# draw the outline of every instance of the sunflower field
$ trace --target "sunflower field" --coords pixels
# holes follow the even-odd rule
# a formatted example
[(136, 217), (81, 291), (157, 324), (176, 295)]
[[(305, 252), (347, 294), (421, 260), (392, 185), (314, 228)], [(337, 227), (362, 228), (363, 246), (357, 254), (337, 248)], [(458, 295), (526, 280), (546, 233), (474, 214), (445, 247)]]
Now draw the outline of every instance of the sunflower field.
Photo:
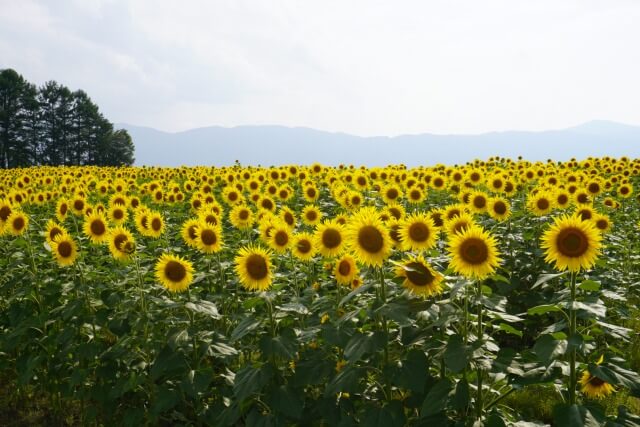
[(640, 242), (637, 238), (640, 218), (640, 160), (600, 158), (562, 162), (531, 162), (496, 157), (459, 166), (365, 168), (349, 166), (216, 167), (46, 167), (0, 170), (0, 394), (0, 424), (9, 425), (35, 411), (42, 425), (381, 426), (640, 426)]

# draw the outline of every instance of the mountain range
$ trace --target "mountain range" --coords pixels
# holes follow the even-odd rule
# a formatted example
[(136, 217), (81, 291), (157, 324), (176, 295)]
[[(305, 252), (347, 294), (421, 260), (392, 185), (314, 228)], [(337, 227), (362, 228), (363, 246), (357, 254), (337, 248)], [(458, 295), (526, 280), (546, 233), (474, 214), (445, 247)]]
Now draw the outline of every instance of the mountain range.
[(542, 131), (514, 131), (494, 132), (471, 135), (435, 134), (426, 133), (412, 135), (363, 137), (342, 133), (335, 133), (300, 127), (270, 126), (205, 127), (173, 133), (127, 124), (115, 125), (128, 131), (135, 145), (136, 165), (158, 166), (231, 165), (237, 160), (243, 165), (256, 165), (309, 164), (316, 162), (328, 165), (346, 164), (376, 166), (402, 163), (409, 166), (444, 164), (460, 164), (477, 159), (486, 159), (492, 156), (515, 158), (519, 156), (532, 161), (552, 159), (556, 160), (581, 159), (591, 156), (640, 157), (640, 127), (602, 120), (596, 120), (565, 129)]

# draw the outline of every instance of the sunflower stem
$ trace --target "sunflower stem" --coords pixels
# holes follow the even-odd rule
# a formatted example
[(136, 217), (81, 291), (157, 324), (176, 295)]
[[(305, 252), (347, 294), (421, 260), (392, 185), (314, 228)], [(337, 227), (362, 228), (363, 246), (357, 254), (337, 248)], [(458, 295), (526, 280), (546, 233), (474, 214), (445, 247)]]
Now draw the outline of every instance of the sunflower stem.
[[(570, 377), (568, 395), (569, 393), (569, 404), (573, 406), (576, 402), (576, 386), (577, 382), (576, 367), (576, 349), (573, 345), (569, 352)], [(569, 312), (570, 317), (569, 328), (570, 328), (569, 335), (569, 339), (572, 339), (576, 332), (576, 311), (574, 308), (574, 304), (576, 297), (576, 272), (571, 272), (570, 288), (571, 294)]]
[[(381, 321), (383, 330), (385, 337), (384, 355), (383, 364), (383, 370), (382, 368), (383, 376), (385, 370), (389, 363), (389, 331), (387, 317), (383, 314), (381, 317)], [(382, 265), (379, 269), (380, 277), (380, 293), (382, 305), (386, 305), (387, 300), (386, 285), (384, 274), (384, 269)], [(385, 374), (386, 395), (388, 400), (390, 401), (392, 397), (392, 393), (391, 384), (388, 377)]]
[[(482, 291), (482, 281), (478, 279), (477, 284), (477, 338), (480, 345), (482, 345), (484, 332), (483, 329), (483, 314)], [(483, 383), (483, 372), (480, 366), (478, 364), (476, 368), (477, 372), (477, 386), (476, 409), (476, 419), (481, 420), (483, 413), (483, 397), (482, 393)]]

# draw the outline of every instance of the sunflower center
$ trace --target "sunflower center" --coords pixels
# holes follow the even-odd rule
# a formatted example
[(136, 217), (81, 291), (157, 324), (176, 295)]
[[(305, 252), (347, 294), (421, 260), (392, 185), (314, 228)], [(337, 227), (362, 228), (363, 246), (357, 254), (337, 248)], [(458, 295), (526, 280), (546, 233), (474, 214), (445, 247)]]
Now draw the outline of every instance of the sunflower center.
[(217, 241), (217, 237), (215, 232), (209, 229), (204, 229), (200, 234), (200, 238), (203, 243), (208, 246), (210, 245), (214, 245)]
[(268, 210), (272, 210), (273, 208), (273, 203), (272, 201), (268, 199), (264, 199), (261, 204), (263, 208), (267, 209)]
[(342, 260), (339, 265), (338, 270), (339, 274), (343, 276), (348, 276), (351, 271), (351, 267), (350, 263), (346, 260)]
[(16, 230), (22, 230), (23, 227), (24, 229), (25, 223), (25, 222), (23, 218), (22, 217), (18, 217), (14, 219), (13, 224), (13, 228)]
[(608, 226), (608, 222), (607, 221), (603, 219), (599, 219), (596, 223), (596, 227), (601, 230), (606, 230)]
[(581, 218), (584, 221), (592, 218), (592, 214), (590, 210), (585, 209), (578, 211), (578, 214)]
[(482, 196), (478, 196), (473, 199), (474, 208), (475, 207), (481, 209), (485, 207), (486, 205), (486, 199)]
[(256, 254), (251, 254), (246, 261), (246, 269), (251, 279), (256, 280), (261, 280), (267, 277), (268, 273), (267, 263), (263, 256)]
[(442, 219), (442, 214), (438, 212), (434, 212), (436, 213), (432, 213), (431, 217), (433, 220), (436, 227), (442, 227), (444, 224), (443, 217)]
[(481, 239), (475, 237), (466, 239), (460, 246), (460, 254), (464, 261), (469, 264), (476, 265), (481, 264), (487, 261), (489, 254), (488, 248), (485, 242)]
[(189, 237), (193, 240), (197, 238), (196, 231), (197, 226), (193, 225), (192, 225), (188, 227), (187, 232)]
[(306, 218), (310, 221), (315, 221), (317, 218), (317, 213), (314, 211), (310, 211), (306, 213)]
[(187, 272), (185, 267), (181, 263), (177, 261), (171, 260), (165, 265), (164, 272), (166, 277), (171, 281), (175, 283), (182, 281), (186, 276)]
[(105, 225), (101, 220), (97, 219), (97, 220), (92, 221), (90, 225), (90, 229), (93, 234), (99, 236), (103, 235), (106, 231), (106, 229)]
[(538, 209), (543, 210), (545, 210), (549, 208), (549, 201), (545, 199), (540, 199), (537, 201), (537, 205)]
[(387, 198), (391, 199), (392, 200), (397, 198), (398, 196), (398, 192), (396, 189), (392, 188), (387, 191)]
[(430, 284), (435, 278), (428, 268), (419, 262), (411, 262), (405, 265), (411, 270), (406, 270), (406, 276), (409, 281), (416, 286), (426, 286)]
[(278, 246), (284, 246), (288, 243), (289, 239), (289, 238), (288, 234), (284, 231), (280, 230), (275, 234), (274, 239), (275, 241)]
[(366, 225), (359, 230), (358, 237), (358, 242), (361, 247), (366, 251), (370, 253), (377, 253), (383, 249), (384, 245), (384, 241), (382, 233), (374, 226), (370, 225)]
[(430, 234), (429, 229), (424, 223), (418, 222), (419, 223), (414, 223), (410, 225), (408, 234), (411, 240), (418, 242), (423, 242), (428, 239)]
[(123, 218), (124, 214), (122, 210), (118, 209), (115, 209), (113, 213), (113, 217), (117, 220), (119, 220)]
[(565, 205), (569, 200), (567, 195), (566, 194), (562, 194), (558, 196), (557, 200), (559, 205)]
[(242, 221), (246, 221), (249, 217), (249, 213), (248, 211), (243, 209), (243, 210), (240, 211), (238, 216)]
[(128, 240), (128, 237), (124, 234), (119, 234), (115, 236), (113, 241), (115, 246), (117, 250), (123, 251), (124, 249), (121, 245)]
[(331, 249), (338, 247), (342, 241), (342, 237), (339, 231), (334, 229), (326, 229), (322, 235), (322, 243), (326, 248)]
[(148, 229), (148, 218), (146, 215), (142, 217), (140, 221), (141, 224), (144, 229)]
[(579, 194), (577, 198), (577, 201), (582, 204), (586, 204), (589, 200), (588, 195), (584, 194)]
[(505, 214), (507, 209), (505, 203), (504, 203), (501, 201), (497, 201), (494, 205), (494, 210), (498, 215), (502, 215)]
[(311, 244), (308, 240), (304, 239), (297, 242), (297, 248), (300, 253), (305, 254), (311, 251)]
[(79, 211), (83, 209), (84, 207), (84, 201), (80, 200), (75, 200), (74, 203), (74, 208)]
[(71, 256), (72, 252), (72, 245), (67, 241), (63, 241), (58, 244), (57, 249), (58, 254), (63, 258), (67, 258)]
[(7, 206), (2, 206), (0, 209), (0, 220), (5, 221), (6, 221), (9, 216), (11, 213), (11, 209)]
[(50, 230), (49, 235), (50, 240), (52, 240), (53, 241), (57, 236), (62, 234), (62, 232), (59, 228), (55, 227)]
[(419, 200), (421, 196), (421, 193), (417, 190), (412, 190), (410, 193), (410, 198), (413, 200)]
[(568, 228), (562, 230), (558, 235), (556, 241), (558, 251), (563, 255), (569, 257), (579, 257), (586, 253), (589, 247), (588, 237), (578, 228)]
[(67, 212), (68, 208), (66, 204), (62, 204), (60, 207), (59, 212), (60, 210), (60, 214), (64, 216)]
[(394, 242), (400, 242), (401, 240), (400, 234), (399, 229), (400, 231), (400, 226), (397, 224), (395, 224), (391, 226), (389, 235)]
[(625, 195), (629, 193), (629, 189), (626, 187), (621, 187), (620, 189), (620, 193), (623, 195)]
[(161, 229), (162, 225), (162, 221), (158, 218), (154, 218), (152, 221), (151, 226), (154, 231), (158, 231)]
[(402, 215), (401, 211), (397, 208), (395, 207), (393, 207), (389, 209), (389, 213), (396, 219), (398, 220), (401, 219)]
[(599, 378), (594, 376), (590, 376), (589, 383), (591, 385), (595, 387), (597, 387), (601, 386), (605, 384), (605, 381)]

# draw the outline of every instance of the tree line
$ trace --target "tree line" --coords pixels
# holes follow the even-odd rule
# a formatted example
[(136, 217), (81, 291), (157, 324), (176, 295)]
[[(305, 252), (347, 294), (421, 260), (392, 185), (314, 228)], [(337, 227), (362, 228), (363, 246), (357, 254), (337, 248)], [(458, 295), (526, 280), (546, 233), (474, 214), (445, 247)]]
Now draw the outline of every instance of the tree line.
[(126, 130), (117, 129), (103, 116), (98, 107), (83, 90), (72, 91), (65, 86), (50, 80), (40, 87), (30, 83), (14, 70), (3, 68), (0, 72), (0, 168), (24, 167), (38, 165), (93, 165), (112, 166), (131, 165), (134, 160), (134, 146), (131, 138)]

